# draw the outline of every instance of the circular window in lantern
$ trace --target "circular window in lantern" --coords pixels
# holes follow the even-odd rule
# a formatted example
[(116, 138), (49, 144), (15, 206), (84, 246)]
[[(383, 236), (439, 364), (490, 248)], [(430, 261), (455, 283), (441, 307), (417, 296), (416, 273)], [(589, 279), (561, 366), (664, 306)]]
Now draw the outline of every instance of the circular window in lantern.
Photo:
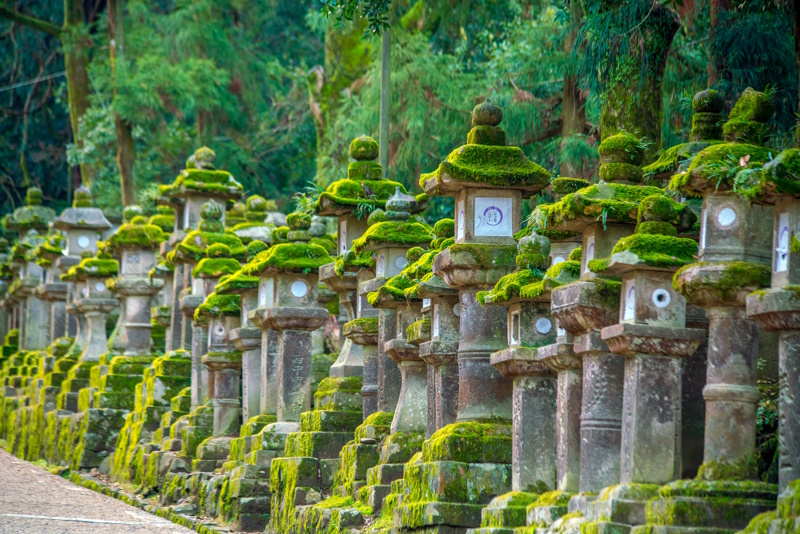
[(297, 280), (291, 283), (290, 290), (292, 295), (298, 298), (304, 297), (308, 291), (308, 286), (303, 280)]
[(97, 282), (95, 286), (95, 290), (98, 292), (104, 292), (105, 290), (105, 284), (101, 282)]
[(727, 228), (731, 226), (736, 222), (737, 216), (736, 211), (729, 207), (725, 207), (719, 211), (717, 217), (717, 221), (721, 227)]
[(77, 240), (77, 243), (80, 248), (85, 249), (89, 247), (90, 243), (90, 239), (86, 236), (79, 236)]
[(658, 289), (653, 292), (652, 296), (652, 300), (656, 307), (663, 308), (669, 305), (671, 300), (671, 295), (667, 290), (663, 289)]
[(536, 320), (535, 325), (536, 330), (541, 334), (546, 334), (550, 332), (552, 328), (552, 324), (550, 320), (544, 317), (540, 317), (540, 318)]
[(556, 265), (561, 263), (565, 261), (564, 257), (562, 256), (556, 256), (553, 260), (553, 265)]
[(400, 256), (396, 258), (395, 263), (396, 267), (400, 269), (404, 269), (407, 265), (407, 260), (404, 256)]
[(215, 329), (215, 333), (218, 337), (222, 337), (225, 333), (225, 329), (224, 326), (220, 325), (217, 325)]
[(460, 317), (461, 310), (460, 305), (459, 303), (456, 303), (453, 307), (452, 309), (454, 314), (459, 317)]

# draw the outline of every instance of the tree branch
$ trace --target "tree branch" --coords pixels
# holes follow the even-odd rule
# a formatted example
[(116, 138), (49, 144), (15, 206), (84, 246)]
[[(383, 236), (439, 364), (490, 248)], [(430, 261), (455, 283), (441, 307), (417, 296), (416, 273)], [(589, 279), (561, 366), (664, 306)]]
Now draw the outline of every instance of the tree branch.
[(20, 24), (46, 33), (60, 39), (61, 38), (62, 28), (59, 27), (49, 22), (33, 17), (25, 15), (0, 5), (0, 17), (6, 18)]

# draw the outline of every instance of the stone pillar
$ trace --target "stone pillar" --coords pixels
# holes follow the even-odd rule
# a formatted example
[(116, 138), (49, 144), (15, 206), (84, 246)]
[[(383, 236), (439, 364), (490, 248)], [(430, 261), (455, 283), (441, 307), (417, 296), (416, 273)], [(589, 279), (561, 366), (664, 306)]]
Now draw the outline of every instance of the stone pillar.
[(260, 357), (260, 389), (259, 406), (261, 414), (277, 415), (278, 367), (278, 361), (280, 346), (278, 332), (268, 327), (264, 320), (265, 311), (274, 305), (274, 288), (275, 282), (272, 276), (267, 275), (260, 278), (258, 289), (258, 307), (248, 312), (248, 319), (261, 330)]
[(427, 429), (427, 364), (420, 358), (419, 348), (409, 343), (406, 338), (406, 328), (412, 324), (418, 317), (420, 313), (420, 304), (411, 302), (408, 306), (402, 305), (396, 312), (396, 338), (386, 341), (385, 348), (387, 355), (397, 364), (401, 374), (401, 386), (390, 429), (392, 433), (399, 432), (415, 432), (424, 433)]
[(243, 420), (246, 421), (255, 416), (264, 413), (261, 409), (261, 396), (262, 386), (261, 365), (262, 353), (261, 349), (262, 333), (258, 328), (248, 327), (241, 327), (231, 331), (229, 337), (236, 348), (242, 352), (242, 390)]

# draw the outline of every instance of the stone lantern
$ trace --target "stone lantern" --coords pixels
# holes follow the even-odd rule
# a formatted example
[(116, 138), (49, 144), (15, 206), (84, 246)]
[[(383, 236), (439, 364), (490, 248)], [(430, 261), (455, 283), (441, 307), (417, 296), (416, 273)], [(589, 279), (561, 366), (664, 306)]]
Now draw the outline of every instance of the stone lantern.
[(683, 219), (681, 212), (689, 209), (661, 194), (645, 198), (640, 204), (637, 231), (632, 235), (619, 240), (608, 259), (591, 263), (591, 270), (605, 275), (622, 277), (622, 293), (617, 324), (604, 327), (600, 336), (612, 352), (625, 358), (621, 436), (620, 484), (604, 489), (600, 498), (588, 505), (585, 515), (600, 526), (645, 524), (645, 505), (648, 498), (655, 496), (655, 484), (664, 484), (681, 477), (682, 359), (693, 356), (707, 335), (704, 329), (686, 328), (686, 300), (672, 288), (672, 274), (680, 267), (694, 261), (698, 246), (694, 239), (676, 237), (675, 223)]
[[(221, 213), (218, 220), (224, 227), (225, 217), (224, 207), (228, 200), (239, 198), (242, 194), (243, 188), (228, 171), (214, 168), (215, 153), (207, 147), (202, 147), (186, 160), (186, 167), (171, 184), (159, 187), (159, 202), (171, 206), (175, 211), (175, 230), (170, 238), (169, 247), (178, 247), (188, 233), (197, 228), (202, 218), (202, 207), (211, 200), (220, 205)], [(191, 322), (195, 308), (203, 299), (186, 301), (193, 304), (184, 310), (181, 306), (173, 306), (172, 328), (181, 331), (182, 348), (193, 349)], [(173, 301), (180, 304), (183, 290), (196, 295), (191, 276), (191, 267), (186, 271), (183, 261), (171, 262), (175, 267), (174, 276)], [(193, 402), (203, 402), (195, 394)], [(171, 256), (165, 249), (165, 256)], [(198, 363), (197, 368), (204, 367)], [(207, 342), (203, 339), (201, 345)]]
[[(176, 266), (184, 265), (185, 272), (192, 280), (191, 288), (184, 290), (180, 300), (180, 307), (183, 315), (194, 320), (195, 309), (213, 292), (220, 277), (224, 275), (233, 274), (239, 267), (237, 259), (244, 259), (247, 251), (237, 236), (225, 232), (223, 223), (224, 209), (216, 201), (210, 200), (204, 205), (200, 213), (202, 217), (197, 230), (190, 230), (167, 256), (168, 261)], [(203, 405), (207, 399), (211, 398), (209, 388), (213, 388), (213, 377), (209, 377), (207, 367), (202, 364), (202, 357), (208, 349), (207, 324), (203, 323), (193, 323), (192, 348), (192, 404), (193, 408)]]
[(260, 241), (268, 245), (272, 243), (272, 238), (271, 233), (274, 225), (265, 222), (268, 215), (267, 208), (267, 201), (262, 197), (258, 195), (253, 195), (247, 198), (244, 216), (244, 221), (232, 227), (233, 232), (246, 244), (256, 240)]
[(426, 436), (428, 438), (439, 429), (456, 421), (458, 401), (458, 366), (457, 357), (460, 307), (457, 290), (446, 285), (440, 277), (433, 274), (432, 267), (434, 257), (453, 242), (454, 228), (454, 219), (442, 219), (434, 225), (435, 238), (431, 243), (431, 249), (418, 260), (417, 275), (420, 281), (404, 291), (407, 297), (422, 298), (422, 312), (427, 321), (427, 336), (419, 345), (419, 355), (428, 366), (427, 388), (428, 396), (428, 422)]
[[(445, 525), (452, 528), (477, 527), (480, 522), (480, 509), (495, 496), (509, 490), (511, 477), (511, 383), (489, 364), (490, 354), (506, 347), (506, 312), (500, 307), (483, 307), (477, 300), (477, 292), (490, 288), (515, 268), (516, 244), (513, 235), (521, 228), (522, 194), (532, 195), (546, 186), (550, 173), (526, 158), (519, 148), (505, 145), (505, 131), (498, 126), (502, 119), (502, 111), (488, 101), (473, 110), (473, 126), (465, 145), (453, 151), (434, 173), (421, 175), (420, 184), (428, 195), (455, 196), (455, 243), (435, 256), (433, 273), (459, 291), (460, 335), (458, 348), (459, 394), (457, 422), (442, 428), (423, 444), (420, 463), (404, 473), (405, 491), (402, 504), (395, 510), (395, 525), (406, 530)], [(474, 488), (467, 494), (455, 499), (454, 486), (465, 484)], [(454, 461), (469, 465), (460, 476), (450, 470)], [(438, 477), (437, 487), (427, 491), (429, 476)]]
[[(49, 306), (32, 293), (41, 280), (41, 269), (32, 258), (29, 262), (23, 258), (18, 258), (20, 284), (12, 292), (22, 303), (24, 299), (24, 316), (20, 318), (20, 350), (41, 350), (47, 346), (49, 333)], [(5, 227), (20, 234), (21, 244), (27, 250), (31, 250), (43, 240), (43, 236), (55, 218), (55, 212), (50, 208), (42, 206), (42, 191), (37, 186), (27, 189), (25, 206), (18, 208), (5, 218)], [(33, 234), (29, 235), (30, 230)]]
[(211, 438), (204, 441), (197, 447), (197, 458), (193, 462), (193, 470), (208, 472), (220, 467), (229, 455), (231, 442), (238, 437), (241, 420), (241, 405), (240, 401), (242, 352), (234, 347), (229, 338), (229, 333), (240, 326), (241, 306), (241, 297), (235, 294), (221, 295), (212, 292), (196, 310), (194, 319), (196, 324), (207, 323), (208, 337), (208, 348), (202, 359), (203, 364), (209, 369), (209, 380), (213, 380), (213, 386), (208, 386), (213, 407), (213, 429)]
[[(419, 357), (417, 348), (395, 338), (404, 338), (406, 328), (416, 320), (421, 303), (419, 299), (408, 301), (402, 291), (411, 285), (407, 278), (396, 288), (385, 287), (390, 279), (400, 274), (409, 265), (405, 254), (411, 247), (429, 244), (433, 235), (422, 223), (408, 221), (416, 206), (416, 199), (405, 194), (397, 186), (395, 194), (386, 201), (386, 213), (374, 212), (371, 219), (378, 219), (353, 245), (353, 253), (374, 252), (376, 260), (375, 278), (359, 284), (359, 294), (366, 297), (371, 306), (378, 309), (378, 411), (395, 413), (392, 430), (400, 429), (424, 431), (426, 424), (423, 413), (411, 406), (407, 410), (399, 400), (403, 379), (399, 365), (403, 365), (412, 381), (419, 384), (420, 372), (427, 373), (424, 363)], [(399, 364), (386, 351), (392, 350), (395, 357), (405, 363)]]
[(551, 293), (551, 311), (565, 331), (573, 336), (573, 351), (582, 361), (582, 399), (579, 491), (590, 493), (619, 482), (620, 442), (624, 359), (610, 352), (600, 335), (601, 328), (617, 323), (620, 283), (612, 279), (602, 278), (590, 270), (589, 263), (609, 257), (617, 240), (633, 232), (639, 202), (649, 195), (662, 194), (662, 189), (633, 184), (641, 180), (643, 150), (638, 139), (624, 131), (604, 140), (598, 148), (602, 159), (601, 182), (567, 195), (554, 204), (539, 206), (533, 216), (536, 225), (545, 230), (580, 232), (582, 239), (580, 280), (553, 289)]
[[(726, 140), (733, 141), (709, 147), (698, 153), (687, 170), (673, 177), (669, 186), (685, 195), (703, 196), (698, 263), (687, 265), (675, 274), (673, 286), (690, 303), (706, 309), (709, 318), (707, 379), (703, 394), (706, 404), (704, 458), (696, 482), (678, 481), (667, 486), (668, 491), (648, 505), (648, 523), (666, 524), (669, 528), (689, 526), (686, 517), (675, 515), (665, 521), (660, 511), (687, 505), (714, 510), (705, 517), (707, 527), (736, 529), (743, 528), (752, 516), (773, 507), (777, 490), (775, 486), (755, 481), (756, 470), (754, 466), (756, 409), (760, 395), (756, 383), (756, 364), (759, 342), (758, 325), (746, 317), (745, 295), (769, 285), (773, 212), (771, 206), (753, 205), (738, 192), (756, 184), (760, 178), (759, 166), (770, 159), (770, 149), (742, 141), (760, 141), (767, 127), (763, 124), (773, 112), (768, 96), (749, 89), (744, 91), (723, 128)], [(705, 487), (714, 486), (699, 499), (693, 489), (698, 485)], [(720, 163), (731, 166), (730, 171), (720, 175)], [(747, 481), (746, 488), (738, 487), (741, 480)]]
[(321, 326), (328, 317), (327, 310), (318, 306), (318, 268), (332, 259), (323, 247), (309, 242), (311, 238), (308, 230), (311, 225), (311, 215), (296, 212), (287, 217), (289, 227), (288, 242), (274, 245), (259, 255), (243, 271), (248, 275), (260, 277), (262, 290), (269, 294), (268, 284), (272, 284), (272, 306), (258, 307), (262, 323), (268, 328), (279, 332), (279, 352), (277, 366), (277, 421), (300, 422), (300, 414), (311, 409), (311, 332)]
[(128, 224), (123, 224), (104, 244), (105, 251), (121, 258), (120, 276), (108, 285), (118, 295), (122, 297), (125, 308), (127, 342), (124, 354), (128, 356), (143, 356), (151, 354), (151, 329), (150, 312), (152, 298), (163, 288), (163, 281), (159, 279), (151, 279), (149, 274), (156, 264), (156, 256), (160, 243), (168, 238), (167, 234), (159, 227), (148, 223), (143, 216), (133, 216)]
[(9, 303), (6, 299), (10, 272), (6, 269), (9, 249), (7, 239), (0, 236), (0, 339), (5, 339), (5, 337), (12, 328), (12, 320)]
[(800, 286), (800, 192), (797, 179), (797, 168), (800, 161), (800, 149), (790, 149), (781, 153), (772, 161), (764, 166), (761, 195), (755, 200), (774, 205), (772, 274), (770, 288), (748, 295), (746, 299), (747, 316), (765, 330), (779, 332), (779, 374), (781, 378), (779, 397), (779, 482), (778, 511), (775, 517), (764, 516), (758, 524), (771, 523), (770, 531), (780, 532), (783, 525), (796, 523), (799, 512), (792, 504), (797, 498), (800, 475), (800, 434), (797, 427), (800, 416), (795, 400), (800, 392), (800, 302), (798, 290)]
[[(164, 345), (163, 350), (165, 354), (179, 348), (181, 343), (180, 330), (172, 328), (172, 312), (174, 305), (174, 266), (161, 257), (156, 259), (156, 263), (149, 273), (150, 278), (157, 278), (163, 280), (163, 290), (159, 292), (155, 305), (151, 310), (151, 322), (160, 329), (164, 328)], [(151, 216), (148, 220), (148, 224), (159, 227), (167, 236), (167, 240), (163, 242), (159, 248), (169, 246), (168, 238), (175, 226), (175, 219), (173, 208), (167, 205), (158, 205), (156, 214)]]
[[(362, 136), (352, 140), (348, 151), (353, 161), (348, 164), (348, 177), (332, 183), (319, 197), (315, 205), (317, 215), (337, 217), (337, 262), (320, 267), (320, 280), (339, 295), (340, 306), (344, 309), (348, 322), (362, 316), (358, 312), (358, 271), (364, 269), (373, 273), (374, 261), (370, 252), (352, 253), (353, 242), (365, 232), (369, 225), (367, 215), (372, 209), (384, 207), (387, 198), (399, 187), (404, 190), (401, 184), (383, 178), (380, 164), (376, 161), (378, 154), (378, 143), (370, 137)], [(330, 368), (330, 377), (362, 376), (365, 363), (362, 345), (354, 342), (351, 337), (346, 337), (336, 361)], [(377, 410), (377, 382), (367, 378), (364, 388), (364, 417)], [(377, 359), (372, 357), (372, 344), (367, 343), (368, 359), (366, 374), (377, 379), (377, 372), (370, 369), (378, 364)], [(361, 281), (368, 279), (364, 273)], [(371, 208), (366, 213), (364, 207)]]
[(68, 294), (68, 284), (59, 280), (60, 273), (55, 263), (63, 254), (64, 237), (57, 233), (52, 233), (46, 237), (44, 242), (37, 246), (33, 253), (36, 258), (36, 262), (42, 269), (42, 283), (36, 288), (35, 293), (40, 299), (46, 301), (50, 304), (49, 319), (49, 329), (48, 344), (67, 334), (67, 326), (68, 320), (66, 312), (66, 302)]

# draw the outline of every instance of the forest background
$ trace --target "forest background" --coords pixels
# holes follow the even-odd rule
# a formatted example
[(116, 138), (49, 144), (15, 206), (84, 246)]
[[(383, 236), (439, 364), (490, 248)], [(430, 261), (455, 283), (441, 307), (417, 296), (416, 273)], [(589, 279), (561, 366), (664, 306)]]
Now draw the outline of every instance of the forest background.
[[(620, 108), (640, 108), (637, 99), (655, 98), (651, 77), (661, 84), (660, 115), (649, 129), (633, 116), (628, 127), (646, 138), (651, 159), (664, 149), (687, 140), (691, 124), (691, 96), (709, 85), (724, 92), (729, 107), (745, 87), (770, 90), (776, 110), (769, 144), (777, 150), (797, 143), (798, 67), (796, 9), (792, 2), (707, 0), (426, 0), (0, 0), (0, 216), (22, 204), (28, 185), (42, 187), (46, 203), (58, 210), (69, 205), (73, 191), (82, 183), (90, 185), (97, 205), (117, 217), (123, 205), (137, 202), (152, 210), (157, 184), (172, 182), (193, 150), (205, 144), (217, 152), (216, 166), (231, 171), (249, 194), (261, 194), (289, 212), (295, 192), (313, 192), (346, 174), (348, 141), (361, 133), (379, 137), (381, 30), (391, 30), (391, 92), (387, 175), (415, 190), (419, 173), (433, 170), (450, 151), (465, 142), (472, 107), (488, 97), (503, 108), (508, 141), (557, 175), (595, 177), (603, 102), (621, 98)], [(427, 216), (434, 220), (447, 213), (447, 203), (436, 201)]]

